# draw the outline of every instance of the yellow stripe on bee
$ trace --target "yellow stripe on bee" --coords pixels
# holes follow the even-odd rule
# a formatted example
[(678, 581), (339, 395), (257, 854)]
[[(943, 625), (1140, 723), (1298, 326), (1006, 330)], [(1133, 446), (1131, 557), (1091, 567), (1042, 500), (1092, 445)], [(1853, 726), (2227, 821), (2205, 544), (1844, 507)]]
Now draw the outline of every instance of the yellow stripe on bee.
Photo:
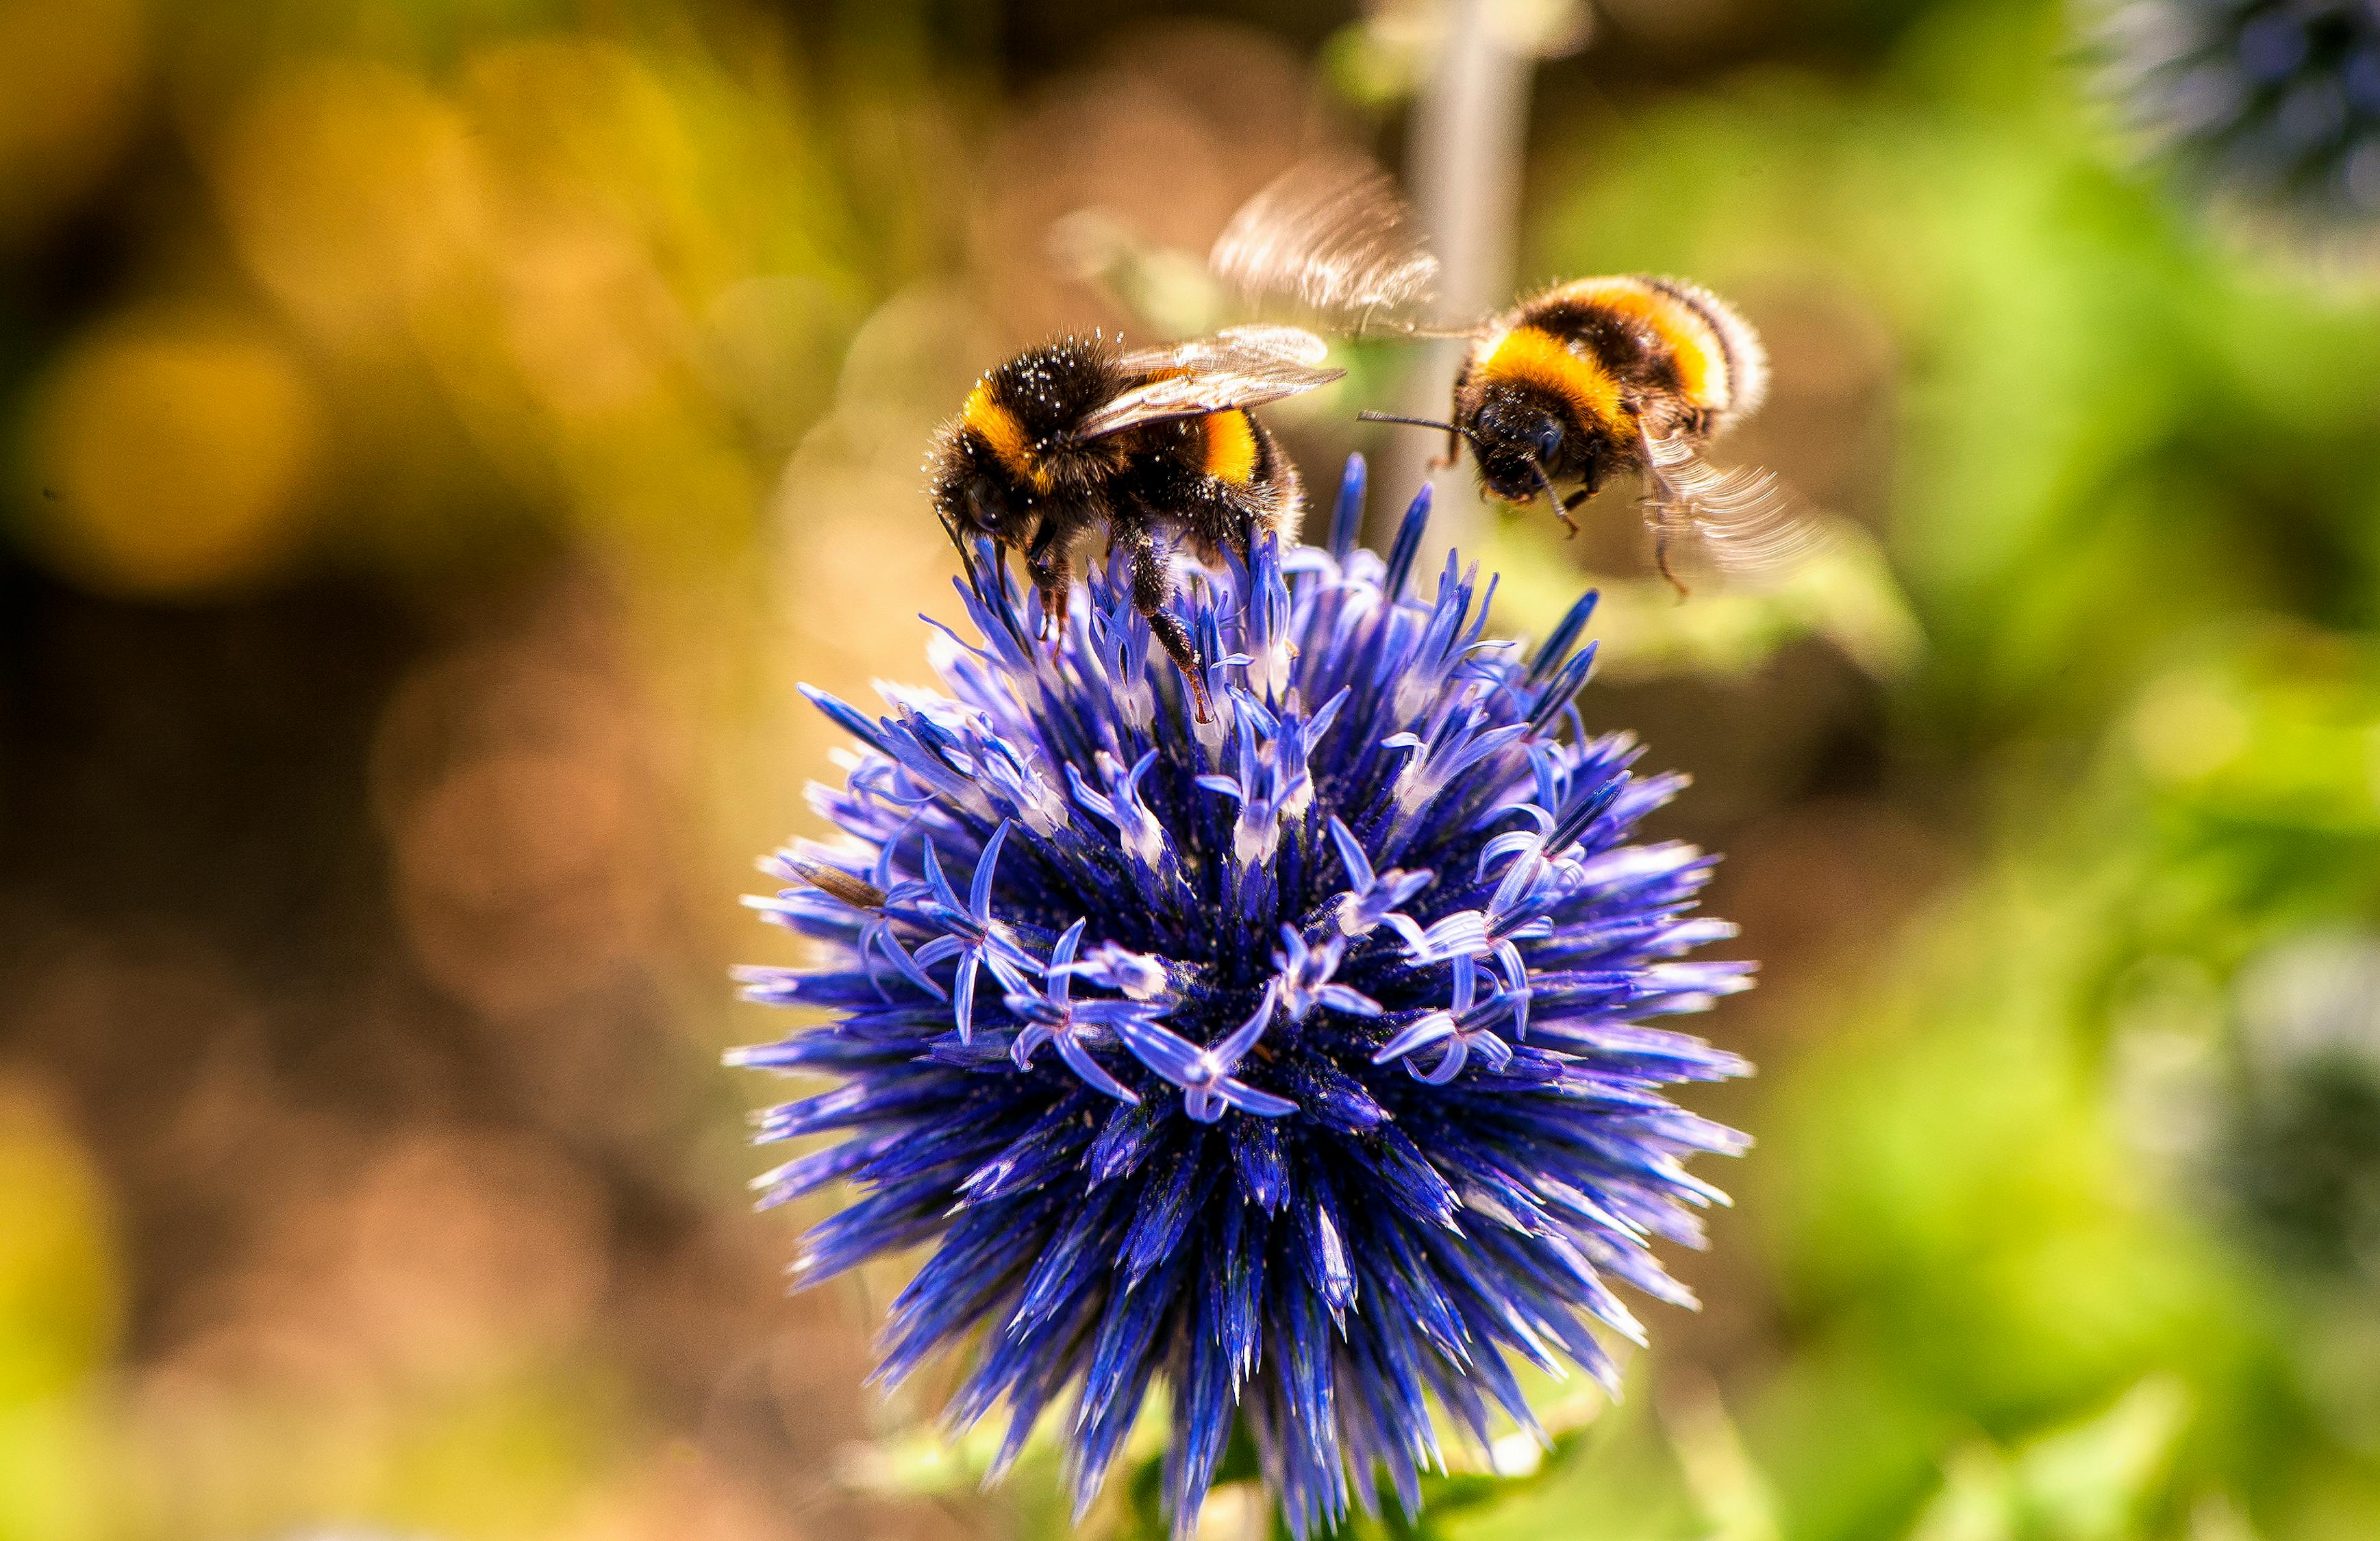
[(989, 382), (978, 382), (967, 397), (961, 413), (962, 426), (978, 435), (1002, 464), (1042, 491), (1048, 491), (1049, 477), (1028, 447), (1025, 429), (1014, 414), (993, 397)]
[(1693, 305), (1635, 276), (1611, 276), (1578, 280), (1557, 290), (1561, 298), (1582, 300), (1645, 322), (1675, 360), (1682, 394), (1694, 406), (1720, 411), (1730, 406), (1733, 382), (1730, 379), (1724, 345), (1714, 326)]
[(1486, 344), (1476, 368), (1482, 378), (1510, 380), (1538, 385), (1563, 396), (1586, 422), (1617, 420), (1623, 416), (1619, 384), (1597, 359), (1571, 351), (1556, 335), (1533, 326), (1515, 327)]
[(1213, 413), (1205, 419), (1204, 470), (1207, 474), (1235, 486), (1245, 486), (1254, 478), (1257, 458), (1257, 447), (1252, 423), (1245, 412), (1231, 410)]

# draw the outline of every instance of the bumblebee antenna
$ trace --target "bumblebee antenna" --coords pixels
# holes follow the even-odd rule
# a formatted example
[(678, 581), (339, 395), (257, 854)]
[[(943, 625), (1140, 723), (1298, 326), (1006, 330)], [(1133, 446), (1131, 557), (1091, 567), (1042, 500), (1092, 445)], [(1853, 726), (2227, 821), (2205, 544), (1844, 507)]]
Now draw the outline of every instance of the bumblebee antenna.
[(1013, 635), (1023, 637), (1009, 604), (1003, 548), (995, 540), (990, 542), (989, 571), (983, 546), (971, 542), (950, 514), (938, 507), (935, 511), (940, 523), (960, 558), (962, 580), (984, 612), (997, 618)]
[(971, 571), (973, 566), (973, 554), (959, 532), (955, 520), (943, 509), (937, 507), (935, 511), (938, 521), (961, 559), (963, 567)]
[(936, 514), (940, 523), (960, 560), (962, 578), (979, 601), (988, 602), (982, 581), (980, 552), (963, 535), (956, 522), (947, 512), (937, 507)]
[(1475, 444), (1475, 437), (1470, 429), (1447, 421), (1365, 410), (1357, 413), (1358, 420), (1420, 427), (1453, 433)]

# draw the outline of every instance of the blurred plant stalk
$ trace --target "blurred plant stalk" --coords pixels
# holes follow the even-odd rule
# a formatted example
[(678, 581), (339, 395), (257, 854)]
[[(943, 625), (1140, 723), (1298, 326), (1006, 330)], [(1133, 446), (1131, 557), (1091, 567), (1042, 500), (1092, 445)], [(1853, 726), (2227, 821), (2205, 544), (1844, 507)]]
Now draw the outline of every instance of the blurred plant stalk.
[[(1438, 18), (1439, 45), (1415, 104), (1409, 145), (1409, 179), (1420, 229), (1440, 263), (1437, 322), (1462, 326), (1506, 307), (1513, 298), (1522, 162), (1525, 148), (1532, 74), (1537, 59), (1583, 47), (1590, 31), (1587, 11), (1577, 0), (1448, 0)], [(1432, 480), (1439, 511), (1421, 570), (1435, 570), (1450, 548), (1477, 543), (1482, 505), (1468, 470), (1433, 465), (1443, 450), (1442, 440), (1407, 430), (1391, 436), (1382, 455), (1384, 485), (1403, 486)], [(1398, 409), (1410, 416), (1444, 417), (1466, 343), (1450, 338), (1425, 344)]]

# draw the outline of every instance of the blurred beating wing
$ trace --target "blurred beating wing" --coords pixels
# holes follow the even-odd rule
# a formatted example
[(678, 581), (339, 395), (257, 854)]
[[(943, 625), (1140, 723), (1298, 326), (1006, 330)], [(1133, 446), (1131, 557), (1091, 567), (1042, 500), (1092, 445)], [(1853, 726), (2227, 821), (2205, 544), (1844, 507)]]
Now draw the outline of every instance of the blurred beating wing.
[(1310, 333), (1286, 326), (1250, 326), (1227, 330), (1211, 338), (1128, 354), (1120, 362), (1129, 370), (1160, 372), (1160, 377), (1130, 389), (1087, 416), (1074, 438), (1079, 443), (1141, 426), (1260, 406), (1340, 380), (1345, 371), (1321, 366), (1329, 346)]
[(1824, 550), (1828, 541), (1825, 528), (1807, 504), (1771, 472), (1753, 467), (1724, 468), (1712, 466), (1678, 435), (1647, 439), (1649, 488), (1653, 507), (1649, 522), (1673, 538), (1685, 538), (1694, 555), (1726, 579), (1748, 581), (1755, 587), (1784, 577)]
[[(1211, 365), (1225, 366), (1272, 359), (1310, 369), (1321, 367), (1329, 353), (1329, 344), (1315, 334), (1291, 325), (1251, 324), (1224, 329), (1212, 337), (1130, 353), (1123, 360), (1127, 368), (1195, 370)], [(1332, 378), (1344, 371), (1331, 371)]]
[(1392, 323), (1428, 306), (1438, 271), (1437, 259), (1423, 249), (1412, 228), (1409, 212), (1387, 174), (1367, 162), (1347, 158), (1302, 162), (1258, 193), (1236, 213), (1209, 253), (1208, 267), (1251, 300), (1287, 299), (1357, 332), (1384, 318)]

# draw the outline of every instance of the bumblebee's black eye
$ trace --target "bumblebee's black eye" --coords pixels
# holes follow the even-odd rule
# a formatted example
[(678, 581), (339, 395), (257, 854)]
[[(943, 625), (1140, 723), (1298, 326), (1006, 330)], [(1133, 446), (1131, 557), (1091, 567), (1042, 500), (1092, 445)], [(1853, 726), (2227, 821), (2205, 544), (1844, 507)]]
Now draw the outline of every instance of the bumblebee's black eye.
[(1536, 453), (1540, 464), (1548, 466), (1555, 462), (1563, 436), (1563, 429), (1559, 421), (1549, 417), (1542, 420), (1532, 436)]
[(970, 516), (977, 527), (987, 534), (998, 534), (1006, 517), (1006, 505), (1002, 489), (989, 477), (977, 477), (968, 483), (965, 501)]

